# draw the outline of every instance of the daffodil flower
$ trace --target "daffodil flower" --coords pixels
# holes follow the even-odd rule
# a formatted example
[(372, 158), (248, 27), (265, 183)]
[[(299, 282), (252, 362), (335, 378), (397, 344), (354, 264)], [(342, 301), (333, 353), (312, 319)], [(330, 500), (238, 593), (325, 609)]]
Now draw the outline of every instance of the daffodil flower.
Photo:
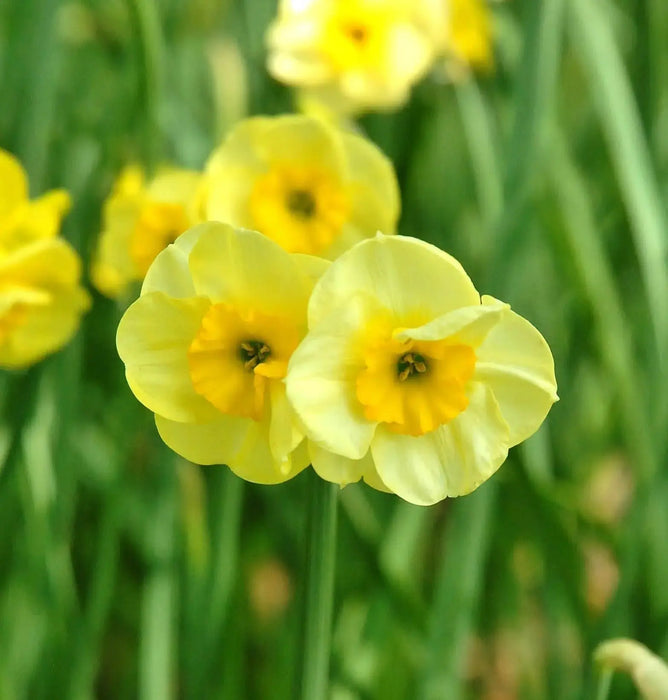
[(132, 282), (141, 282), (156, 256), (186, 230), (203, 219), (201, 208), (202, 176), (198, 172), (174, 168), (162, 168), (151, 181), (146, 182), (144, 172), (137, 166), (128, 166), (120, 175), (104, 208), (102, 232), (93, 264), (91, 276), (94, 285), (101, 293), (113, 298), (121, 297)]
[(29, 200), (27, 177), (18, 160), (8, 153), (0, 150), (0, 297), (0, 367), (13, 369), (27, 367), (62, 347), (71, 337), (78, 327), (81, 315), (89, 307), (89, 296), (80, 285), (81, 263), (77, 254), (66, 241), (57, 237), (62, 217), (69, 208), (70, 202), (68, 194), (61, 190), (52, 191), (35, 200)]
[(445, 68), (449, 77), (455, 79), (472, 69), (482, 71), (490, 70), (494, 64), (493, 47), (492, 14), (487, 0), (418, 0), (416, 8), (420, 26), (431, 36), (438, 55), (445, 59)]
[(291, 358), (286, 379), (288, 396), (311, 441), (311, 460), (320, 477), (343, 485), (363, 478), (373, 486), (390, 491), (415, 504), (432, 504), (446, 497), (469, 493), (492, 475), (505, 460), (509, 448), (530, 436), (540, 425), (557, 396), (552, 356), (544, 339), (530, 323), (511, 311), (507, 304), (479, 294), (457, 260), (427, 243), (412, 238), (380, 236), (360, 243), (336, 260), (315, 286), (308, 309), (309, 332)]
[(407, 100), (412, 86), (425, 74), (434, 57), (434, 47), (429, 35), (415, 20), (415, 1), (410, 0), (284, 0), (280, 4), (278, 17), (269, 30), (267, 38), (269, 48), (268, 69), (277, 79), (289, 84), (312, 91), (339, 111), (348, 112), (395, 108)]
[(259, 233), (210, 222), (190, 229), (156, 257), (145, 278), (140, 298), (128, 308), (118, 328), (118, 351), (125, 364), (128, 383), (137, 398), (155, 414), (157, 427), (165, 443), (185, 458), (200, 464), (226, 464), (242, 478), (255, 482), (272, 483), (284, 482), (309, 464), (301, 430), (288, 403), (283, 380), (291, 355), (306, 330), (306, 308), (314, 281), (329, 263), (321, 259), (290, 254)]
[(290, 252), (305, 253), (332, 259), (358, 241), (374, 235), (379, 230), (387, 234), (394, 234), (399, 213), (399, 191), (392, 165), (376, 146), (360, 136), (337, 129), (307, 116), (290, 115), (279, 117), (255, 117), (241, 122), (212, 156), (207, 167), (207, 218), (260, 231)]

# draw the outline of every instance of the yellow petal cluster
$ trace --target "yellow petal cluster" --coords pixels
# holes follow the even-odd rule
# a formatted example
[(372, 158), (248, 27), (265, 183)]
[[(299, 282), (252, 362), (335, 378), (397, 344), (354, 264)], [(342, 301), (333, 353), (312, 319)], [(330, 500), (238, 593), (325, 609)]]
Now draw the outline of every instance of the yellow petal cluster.
[(430, 36), (434, 44), (437, 55), (445, 59), (447, 72), (452, 77), (461, 76), (466, 69), (483, 70), (490, 70), (494, 64), (492, 22), (491, 11), (487, 0), (419, 0), (417, 7), (419, 23)]
[(268, 69), (277, 79), (291, 85), (311, 91), (330, 104), (337, 111), (352, 112), (395, 108), (407, 100), (411, 87), (424, 75), (434, 58), (435, 48), (429, 30), (416, 21), (415, 0), (282, 0), (277, 18), (269, 30), (267, 38), (269, 50)]
[(255, 117), (240, 122), (211, 157), (206, 169), (206, 213), (208, 218), (259, 231), (290, 252), (309, 254), (332, 259), (359, 241), (372, 236), (379, 230), (389, 235), (395, 232), (400, 207), (398, 187), (391, 163), (376, 146), (364, 138), (306, 116), (290, 115), (275, 117)]
[(181, 456), (201, 464), (226, 464), (245, 480), (261, 483), (279, 483), (292, 477), (309, 464), (303, 433), (288, 402), (283, 381), (291, 355), (306, 331), (308, 302), (314, 282), (329, 263), (322, 259), (288, 253), (262, 234), (211, 221), (192, 228), (157, 255), (144, 280), (140, 298), (130, 306), (120, 323), (117, 339), (118, 351), (125, 364), (128, 383), (138, 399), (155, 413), (157, 427), (164, 441)]
[(71, 337), (78, 327), (81, 315), (89, 306), (89, 296), (80, 285), (81, 265), (78, 255), (65, 240), (57, 238), (62, 218), (70, 207), (69, 195), (61, 190), (52, 191), (35, 200), (29, 200), (27, 177), (20, 163), (10, 154), (0, 149), (0, 285), (0, 368), (20, 368), (29, 366), (62, 347)]
[(129, 166), (121, 172), (105, 205), (103, 215), (103, 228), (91, 272), (92, 281), (98, 291), (112, 298), (121, 297), (131, 283), (141, 281), (153, 261), (160, 252), (186, 230), (203, 219), (201, 205), (202, 174), (194, 171), (175, 168), (163, 168), (148, 183), (142, 169), (137, 166)]
[(315, 285), (308, 308), (308, 333), (290, 359), (286, 381), (288, 397), (311, 441), (310, 459), (322, 478), (342, 484), (362, 478), (373, 486), (390, 491), (415, 504), (432, 504), (446, 497), (468, 494), (492, 475), (505, 460), (509, 448), (535, 433), (557, 397), (552, 355), (544, 339), (531, 324), (491, 297), (481, 297), (459, 263), (446, 253), (415, 238), (381, 236), (361, 242), (335, 261)]

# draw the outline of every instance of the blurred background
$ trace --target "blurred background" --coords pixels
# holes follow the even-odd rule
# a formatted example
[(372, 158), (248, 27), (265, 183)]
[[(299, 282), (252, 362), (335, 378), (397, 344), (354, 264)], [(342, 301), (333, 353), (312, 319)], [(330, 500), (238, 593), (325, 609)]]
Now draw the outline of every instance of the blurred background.
[[(668, 171), (668, 4), (663, 0), (510, 0), (493, 4), (494, 69), (452, 81), (436, 69), (414, 88), (410, 102), (396, 112), (363, 116), (358, 127), (393, 160), (404, 200), (399, 232), (431, 241), (459, 258), (479, 290), (505, 300), (540, 329), (554, 351), (560, 398), (540, 432), (512, 453), (497, 475), (471, 496), (422, 509), (358, 484), (341, 491), (331, 695), (335, 700), (513, 700), (594, 698), (598, 682), (591, 650), (611, 636), (630, 636), (668, 657), (668, 587), (667, 350), (666, 203)], [(243, 483), (224, 468), (194, 466), (177, 458), (158, 439), (151, 415), (131, 396), (115, 348), (115, 330), (124, 306), (95, 294), (93, 306), (69, 347), (27, 372), (0, 372), (0, 698), (163, 698), (280, 699), (294, 697), (299, 664), (308, 472), (275, 488)], [(266, 73), (265, 30), (278, 11), (275, 0), (0, 0), (0, 146), (19, 156), (29, 174), (33, 196), (53, 187), (67, 187), (75, 202), (62, 231), (88, 262), (96, 245), (103, 203), (120, 168), (130, 161), (200, 168), (234, 122), (247, 115), (294, 111), (293, 94)], [(610, 698), (638, 697), (627, 677), (614, 676)]]

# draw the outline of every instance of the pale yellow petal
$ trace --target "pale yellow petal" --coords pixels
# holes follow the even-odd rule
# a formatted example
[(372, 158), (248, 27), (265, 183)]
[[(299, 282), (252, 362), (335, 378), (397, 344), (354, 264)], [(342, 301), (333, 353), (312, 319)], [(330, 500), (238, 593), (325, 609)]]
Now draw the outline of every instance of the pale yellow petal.
[(309, 327), (313, 327), (336, 308), (344, 306), (355, 293), (364, 292), (376, 298), (380, 304), (394, 314), (398, 324), (409, 326), (421, 324), (463, 306), (472, 306), (480, 304), (480, 298), (471, 281), (459, 263), (451, 256), (430, 244), (408, 237), (380, 235), (360, 243), (340, 257), (323, 276), (315, 287), (309, 305)]
[(194, 391), (189, 370), (187, 351), (201, 324), (201, 320), (210, 304), (208, 300), (198, 297), (187, 299), (173, 299), (160, 292), (154, 292), (143, 296), (130, 306), (121, 320), (118, 330), (117, 341), (118, 352), (126, 367), (126, 376), (131, 389), (140, 402), (154, 412), (171, 420), (186, 422), (209, 422), (220, 414), (208, 401)]
[(342, 487), (362, 479), (369, 485), (378, 490), (389, 492), (377, 473), (370, 451), (361, 460), (353, 460), (333, 453), (320, 447), (312, 441), (308, 441), (308, 446), (311, 464), (318, 475), (325, 480), (338, 484)]
[(161, 169), (149, 183), (147, 187), (146, 194), (151, 201), (180, 204), (185, 208), (189, 219), (192, 224), (199, 223), (200, 215), (198, 208), (199, 203), (198, 198), (202, 184), (203, 175), (199, 172), (190, 170), (169, 167)]
[(212, 422), (202, 423), (188, 423), (172, 421), (156, 414), (155, 419), (158, 430), (163, 441), (172, 449), (186, 459), (194, 463), (203, 465), (228, 464), (239, 451), (244, 440), (250, 420), (234, 416), (227, 416), (220, 414)]
[(313, 285), (318, 281), (330, 266), (330, 261), (323, 258), (305, 254), (297, 253), (292, 254), (294, 260), (299, 267), (302, 273), (311, 281)]
[(81, 276), (81, 259), (66, 240), (58, 238), (40, 240), (29, 244), (13, 252), (0, 260), (0, 274), (5, 285), (9, 286), (13, 284), (49, 289), (71, 287), (78, 283)]
[(543, 421), (553, 403), (558, 400), (553, 358), (545, 339), (530, 323), (514, 312), (506, 310), (498, 324), (492, 329), (480, 347), (476, 350), (477, 361), (474, 379), (490, 385), (502, 414), (510, 429), (510, 446), (517, 444), (534, 433)]
[(474, 490), (495, 472), (507, 457), (509, 434), (492, 392), (483, 383), (472, 386), (469, 407), (449, 423), (426, 435), (415, 437), (395, 433), (380, 425), (370, 447), (378, 474), (389, 489), (405, 500), (418, 505), (431, 505), (447, 497), (464, 495)]
[(142, 295), (157, 291), (176, 298), (185, 298), (197, 296), (188, 264), (189, 255), (193, 247), (203, 233), (208, 230), (210, 224), (200, 224), (190, 229), (177, 238), (175, 242), (159, 253), (146, 274), (142, 287)]
[(396, 176), (391, 162), (375, 144), (356, 134), (342, 131), (341, 136), (346, 159), (347, 175), (352, 202), (351, 224), (368, 237), (374, 236), (377, 231), (387, 234), (395, 233), (400, 211), (400, 196)]
[(266, 237), (256, 232), (232, 228), (228, 225), (210, 222), (190, 253), (189, 264), (197, 293), (217, 302), (224, 302), (282, 317), (289, 316), (295, 318), (299, 324), (304, 316), (311, 284), (290, 254)]
[(366, 454), (376, 425), (364, 417), (361, 406), (357, 400), (355, 386), (357, 377), (364, 365), (363, 355), (356, 341), (357, 334), (369, 315), (368, 308), (361, 299), (352, 299), (346, 306), (321, 323), (307, 335), (292, 356), (289, 364), (286, 382), (288, 397), (311, 439), (326, 449), (353, 459), (360, 459)]
[(296, 416), (287, 398), (284, 384), (280, 381), (271, 381), (270, 386), (270, 393), (271, 413), (269, 433), (269, 442), (272, 455), (284, 471), (289, 472), (293, 469), (289, 457), (303, 439), (303, 432), (299, 429)]
[(231, 469), (245, 480), (263, 484), (274, 484), (281, 483), (293, 477), (307, 465), (302, 461), (292, 460), (292, 455), (289, 455), (287, 460), (277, 460), (271, 451), (269, 439), (270, 426), (268, 421), (250, 421), (240, 449), (228, 463)]
[(48, 304), (40, 302), (26, 306), (25, 319), (11, 332), (0, 346), (0, 366), (11, 368), (21, 368), (31, 365), (63, 347), (71, 338), (79, 327), (81, 315), (90, 306), (90, 297), (81, 287), (74, 286), (52, 290)]
[(304, 458), (290, 459), (287, 468), (281, 468), (281, 464), (274, 459), (270, 449), (268, 437), (268, 425), (266, 421), (257, 422), (247, 418), (223, 415), (208, 423), (199, 424), (177, 422), (155, 415), (156, 424), (161, 437), (170, 448), (190, 461), (204, 465), (224, 464), (244, 480), (262, 484), (276, 484), (281, 483), (293, 477), (307, 465)]
[(395, 335), (398, 340), (414, 340), (433, 341), (451, 338), (455, 341), (476, 347), (482, 343), (490, 331), (501, 319), (510, 307), (502, 302), (494, 300), (490, 303), (456, 309), (417, 328), (403, 329)]
[(6, 151), (0, 149), (0, 181), (3, 185), (0, 189), (0, 218), (9, 215), (14, 209), (28, 198), (28, 184), (25, 172), (18, 159)]

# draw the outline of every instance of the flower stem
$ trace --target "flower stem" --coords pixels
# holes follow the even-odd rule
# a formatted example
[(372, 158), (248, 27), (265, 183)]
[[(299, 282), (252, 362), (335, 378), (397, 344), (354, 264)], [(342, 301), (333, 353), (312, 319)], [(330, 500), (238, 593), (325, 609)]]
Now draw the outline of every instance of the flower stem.
[(596, 696), (596, 700), (607, 700), (609, 696), (613, 674), (613, 669), (605, 669), (600, 672), (599, 677)]
[(310, 488), (310, 506), (308, 529), (304, 626), (303, 631), (303, 655), (301, 679), (301, 700), (325, 700), (328, 696), (328, 687), (332, 621), (336, 548), (337, 510), (338, 486), (321, 480), (313, 473)]

